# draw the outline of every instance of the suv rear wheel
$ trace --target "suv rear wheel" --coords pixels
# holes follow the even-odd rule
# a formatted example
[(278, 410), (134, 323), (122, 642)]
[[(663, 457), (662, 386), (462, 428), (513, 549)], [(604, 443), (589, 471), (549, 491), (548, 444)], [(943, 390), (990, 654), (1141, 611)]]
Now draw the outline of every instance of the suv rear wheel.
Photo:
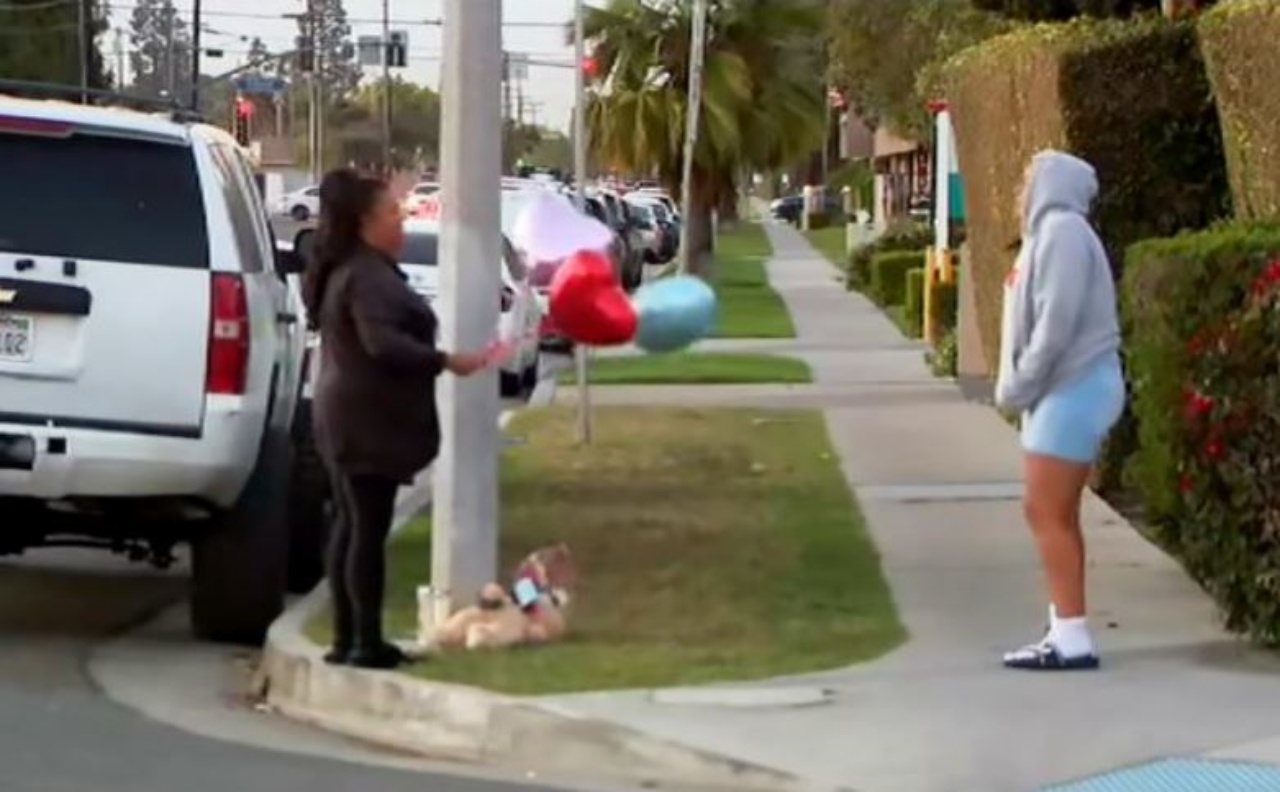
[(267, 430), (254, 471), (234, 508), (210, 521), (193, 540), (190, 611), (193, 630), (199, 639), (260, 646), (272, 621), (283, 611), (288, 553), (288, 487), (292, 453), (289, 436)]

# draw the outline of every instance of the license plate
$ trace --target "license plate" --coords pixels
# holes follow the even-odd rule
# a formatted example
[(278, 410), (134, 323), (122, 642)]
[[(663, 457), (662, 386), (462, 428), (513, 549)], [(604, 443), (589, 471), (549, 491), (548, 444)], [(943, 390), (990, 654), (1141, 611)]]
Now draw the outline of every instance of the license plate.
[(0, 314), (0, 362), (16, 362), (25, 363), (32, 361), (34, 342), (34, 321), (33, 317), (9, 314)]

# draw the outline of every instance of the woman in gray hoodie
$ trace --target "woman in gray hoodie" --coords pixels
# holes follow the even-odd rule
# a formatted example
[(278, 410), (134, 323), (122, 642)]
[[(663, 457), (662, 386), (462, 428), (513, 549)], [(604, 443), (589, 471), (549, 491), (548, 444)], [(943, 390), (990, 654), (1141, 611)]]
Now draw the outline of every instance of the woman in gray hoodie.
[(1089, 472), (1124, 405), (1125, 391), (1119, 356), (1120, 337), (1113, 276), (1106, 252), (1087, 216), (1099, 189), (1095, 168), (1077, 157), (1051, 150), (1037, 154), (1028, 167), (1019, 207), (1023, 221), (1022, 247), (1005, 285), (1001, 351), (996, 396), (998, 406), (1021, 414), (1021, 440), (1025, 455), (1025, 513), (1035, 538), (1046, 577), (1050, 602), (1048, 631), (1040, 641), (1004, 655), (1004, 664), (1011, 668), (1038, 670), (1094, 669), (1100, 662), (1086, 621), (1084, 544), (1080, 521), (1081, 501)]

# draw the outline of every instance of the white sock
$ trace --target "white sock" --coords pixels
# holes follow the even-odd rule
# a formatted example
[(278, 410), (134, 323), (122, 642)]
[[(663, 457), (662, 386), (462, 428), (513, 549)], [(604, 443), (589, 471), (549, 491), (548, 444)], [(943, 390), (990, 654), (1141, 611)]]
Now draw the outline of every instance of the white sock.
[(1049, 642), (1053, 644), (1064, 658), (1074, 658), (1093, 655), (1096, 651), (1091, 634), (1087, 625), (1087, 618), (1083, 616), (1064, 619), (1057, 616), (1055, 612), (1051, 612), (1051, 624), (1049, 636)]

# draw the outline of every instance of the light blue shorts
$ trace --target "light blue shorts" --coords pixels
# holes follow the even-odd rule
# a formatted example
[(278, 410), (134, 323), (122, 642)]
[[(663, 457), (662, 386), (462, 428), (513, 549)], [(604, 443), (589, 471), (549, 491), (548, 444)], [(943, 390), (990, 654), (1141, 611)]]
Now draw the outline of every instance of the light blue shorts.
[(1083, 464), (1095, 462), (1106, 438), (1122, 412), (1125, 399), (1125, 386), (1118, 356), (1109, 356), (1044, 396), (1022, 419), (1021, 440), (1024, 451)]

